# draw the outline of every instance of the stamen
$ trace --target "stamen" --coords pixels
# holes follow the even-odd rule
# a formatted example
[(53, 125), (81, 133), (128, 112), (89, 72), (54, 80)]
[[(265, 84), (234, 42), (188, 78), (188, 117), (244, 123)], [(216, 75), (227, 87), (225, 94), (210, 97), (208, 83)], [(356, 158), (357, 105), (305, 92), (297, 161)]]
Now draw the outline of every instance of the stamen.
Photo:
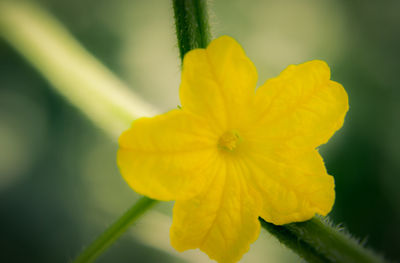
[(219, 147), (225, 150), (232, 151), (235, 149), (240, 141), (241, 138), (237, 130), (231, 130), (226, 132), (220, 137), (218, 144)]

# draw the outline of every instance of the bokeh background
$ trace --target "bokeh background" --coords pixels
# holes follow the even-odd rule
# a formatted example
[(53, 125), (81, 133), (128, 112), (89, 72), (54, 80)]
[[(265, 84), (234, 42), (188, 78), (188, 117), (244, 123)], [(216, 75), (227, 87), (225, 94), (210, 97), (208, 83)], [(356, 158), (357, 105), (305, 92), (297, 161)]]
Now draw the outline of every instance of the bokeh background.
[[(321, 150), (329, 173), (335, 176), (337, 197), (331, 216), (335, 222), (344, 224), (355, 236), (366, 240), (368, 246), (382, 253), (390, 260), (400, 260), (400, 89), (399, 85), (400, 63), (400, 1), (292, 0), (247, 1), (231, 0), (216, 0), (209, 3), (213, 36), (231, 35), (240, 42), (258, 69), (260, 84), (277, 74), (288, 65), (315, 59), (323, 59), (331, 66), (333, 79), (343, 84), (349, 94), (350, 108), (344, 127)], [(139, 198), (119, 176), (115, 161), (117, 146), (112, 140), (51, 88), (41, 75), (4, 41), (0, 40), (0, 262), (68, 262)], [(160, 0), (141, 1), (121, 0), (108, 1), (102, 0), (42, 0), (37, 2), (59, 19), (83, 45), (138, 93), (162, 110), (174, 108), (179, 104), (178, 92), (180, 69), (170, 1)], [(140, 220), (100, 258), (98, 262), (208, 262), (208, 257), (196, 251), (176, 253), (169, 244), (168, 228), (171, 222), (171, 203), (162, 203)], [(242, 262), (298, 262), (298, 258), (263, 230), (259, 239), (245, 256)]]

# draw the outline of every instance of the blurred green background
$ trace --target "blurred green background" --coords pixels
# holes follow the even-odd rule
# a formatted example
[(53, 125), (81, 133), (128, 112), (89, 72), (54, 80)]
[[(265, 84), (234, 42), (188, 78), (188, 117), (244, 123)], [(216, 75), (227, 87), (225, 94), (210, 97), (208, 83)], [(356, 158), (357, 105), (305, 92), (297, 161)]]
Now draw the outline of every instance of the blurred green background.
[[(257, 1), (215, 0), (210, 3), (211, 26), (215, 37), (226, 34), (234, 37), (240, 42), (259, 71), (259, 84), (276, 75), (288, 65), (300, 63), (313, 59), (323, 59), (331, 66), (333, 79), (343, 84), (349, 94), (350, 108), (344, 127), (321, 149), (328, 171), (336, 180), (337, 199), (331, 215), (335, 222), (342, 223), (356, 236), (367, 241), (368, 245), (392, 260), (400, 260), (400, 90), (399, 86), (400, 62), (400, 1), (292, 0)], [(68, 262), (73, 258), (138, 198), (119, 175), (115, 161), (117, 145), (78, 111), (52, 90), (42, 76), (4, 41), (0, 39), (0, 262)], [(180, 69), (170, 2), (161, 0), (141, 1), (119, 0), (112, 1), (98, 0), (42, 0), (38, 2), (59, 19), (86, 48), (146, 99), (163, 110), (174, 108), (179, 104), (178, 92)], [(140, 220), (100, 258), (98, 262), (208, 262), (207, 256), (197, 251), (178, 253), (170, 247), (168, 234), (172, 203), (163, 203)], [(245, 256), (242, 262), (294, 262), (300, 259), (282, 246), (263, 230), (259, 239)]]

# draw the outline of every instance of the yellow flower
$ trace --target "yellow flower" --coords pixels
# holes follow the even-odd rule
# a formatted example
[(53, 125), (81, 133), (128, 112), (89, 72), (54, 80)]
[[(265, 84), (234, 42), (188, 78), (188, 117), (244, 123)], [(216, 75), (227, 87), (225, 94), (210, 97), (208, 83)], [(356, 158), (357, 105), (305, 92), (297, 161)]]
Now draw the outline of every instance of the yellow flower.
[(232, 38), (224, 36), (211, 42), (207, 49), (194, 49), (184, 57), (180, 94), (182, 107), (152, 118), (142, 118), (134, 121), (131, 128), (122, 134), (119, 141), (118, 162), (121, 173), (130, 186), (139, 193), (159, 200), (176, 200), (173, 212), (173, 221), (170, 233), (171, 243), (178, 251), (199, 248), (218, 262), (234, 262), (239, 260), (257, 238), (260, 230), (259, 216), (277, 225), (310, 219), (317, 213), (325, 216), (331, 209), (335, 200), (334, 180), (326, 171), (323, 161), (316, 148), (327, 141), (342, 125), (348, 106), (347, 94), (340, 84), (330, 80), (330, 70), (325, 62), (316, 60), (299, 65), (291, 65), (277, 77), (269, 80), (256, 91), (257, 73), (252, 62), (248, 59), (240, 45)]

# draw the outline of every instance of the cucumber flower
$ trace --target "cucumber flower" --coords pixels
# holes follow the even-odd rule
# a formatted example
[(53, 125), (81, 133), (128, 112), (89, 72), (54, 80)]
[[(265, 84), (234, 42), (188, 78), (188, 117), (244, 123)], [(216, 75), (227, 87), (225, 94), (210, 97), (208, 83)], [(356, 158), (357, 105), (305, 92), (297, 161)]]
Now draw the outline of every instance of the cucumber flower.
[(257, 70), (238, 43), (230, 37), (223, 36), (211, 42), (206, 49), (196, 49), (189, 52), (184, 57), (180, 89), (180, 98), (182, 107), (154, 117), (135, 120), (130, 129), (124, 132), (119, 139), (118, 165), (125, 180), (137, 193), (159, 200), (175, 200), (170, 238), (172, 246), (179, 251), (199, 248), (218, 262), (236, 262), (248, 251), (250, 245), (259, 237), (260, 225), (258, 217), (277, 225), (308, 220), (316, 214), (325, 215), (330, 212), (335, 200), (334, 179), (327, 172), (322, 159), (316, 148), (327, 141), (342, 126), (348, 107), (348, 96), (340, 84), (330, 80), (330, 70), (325, 62), (317, 60), (287, 67), (279, 76), (268, 80), (256, 90)]

